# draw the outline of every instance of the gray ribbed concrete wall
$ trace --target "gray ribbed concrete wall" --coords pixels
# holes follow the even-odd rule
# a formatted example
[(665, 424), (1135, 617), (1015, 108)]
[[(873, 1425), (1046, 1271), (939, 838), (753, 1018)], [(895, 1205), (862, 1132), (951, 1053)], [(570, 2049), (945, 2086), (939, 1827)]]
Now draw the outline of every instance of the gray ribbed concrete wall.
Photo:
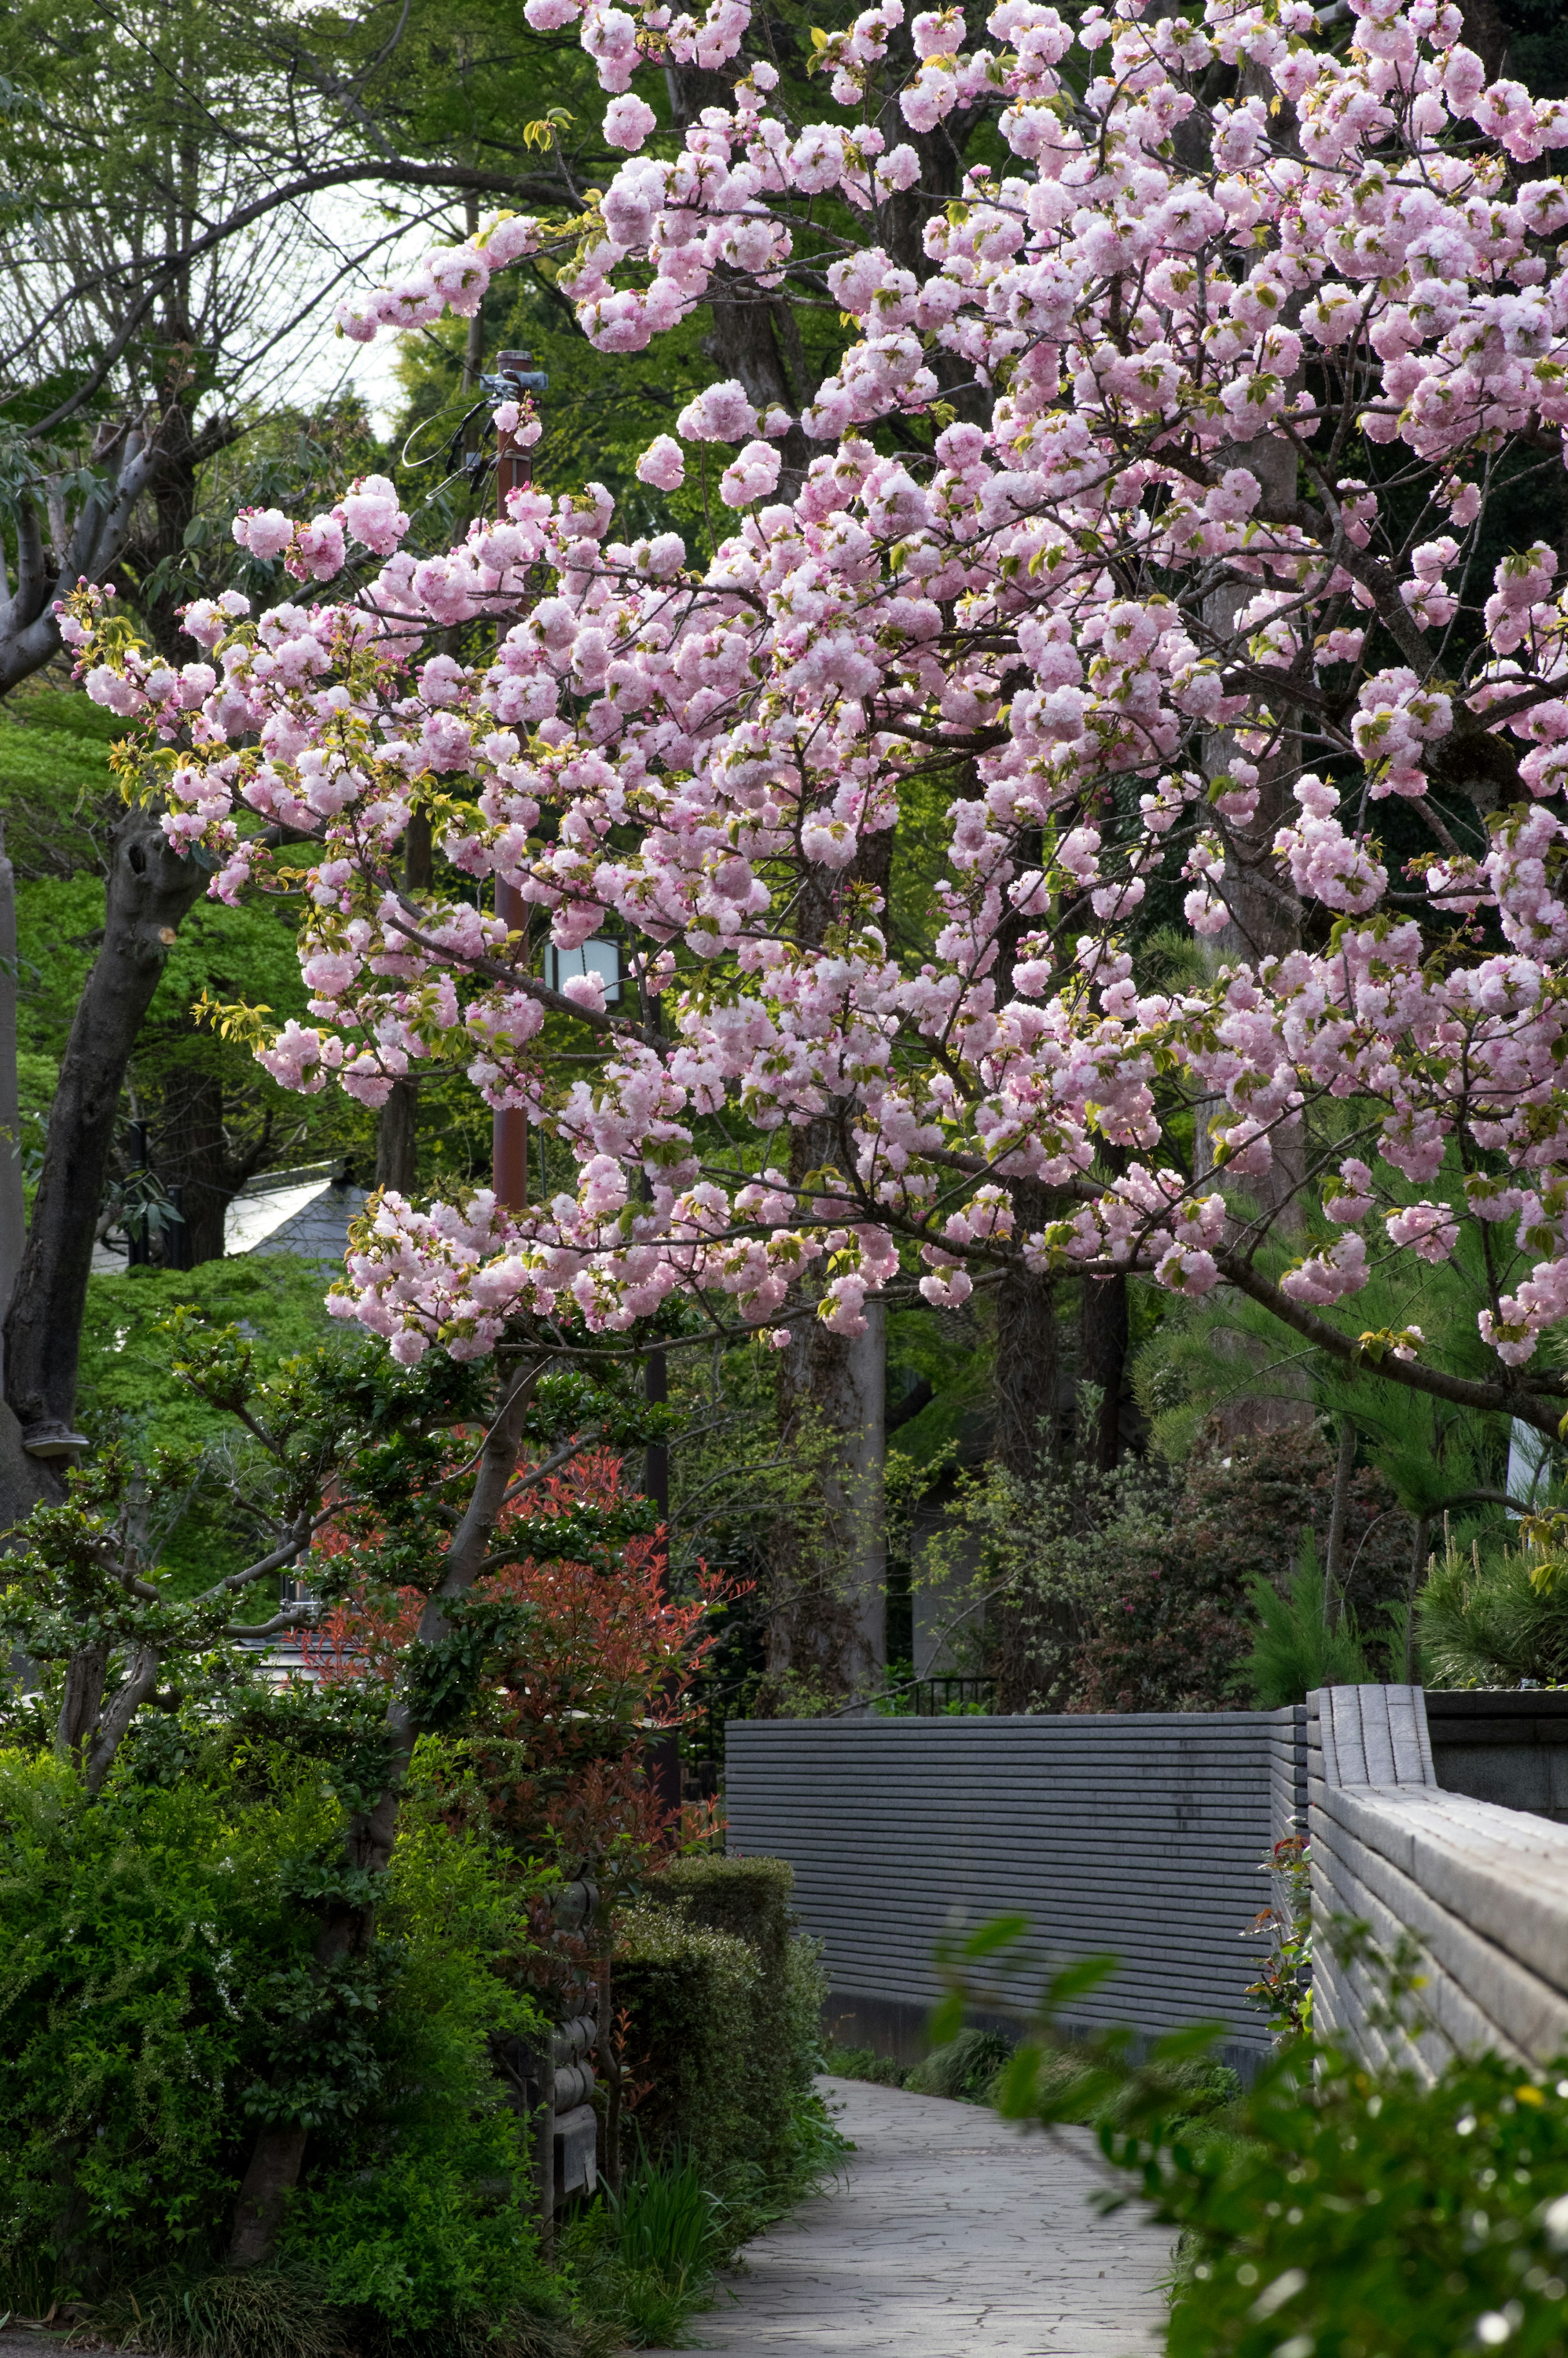
[(835, 2017), (846, 2039), (908, 2050), (925, 2012), (942, 1992), (932, 1952), (946, 1929), (1015, 1912), (1029, 1917), (1042, 1949), (1056, 1963), (1109, 1952), (1121, 1960), (1115, 1977), (1073, 2010), (1084, 2027), (1126, 2022), (1149, 2036), (1202, 2020), (1224, 2022), (1238, 2063), (1267, 2050), (1267, 2028), (1242, 1997), (1253, 1970), (1246, 1933), (1271, 1890), (1260, 1866), (1269, 1845), (1305, 1813), (1303, 1714), (1300, 1712), (729, 1723), (725, 1792), (730, 1850), (786, 1857), (795, 1871), (795, 1902), (807, 1929), (823, 1940)]
[[(1456, 2052), (1493, 2049), (1523, 2062), (1547, 2063), (1568, 2050), (1568, 1831), (1542, 1816), (1439, 1786), (1426, 1701), (1419, 1687), (1329, 1688), (1308, 1698), (1308, 1739), (1316, 2018), (1375, 2064), (1392, 2062), (1434, 2076)], [(1343, 1928), (1363, 1926), (1385, 1962), (1412, 1942), (1425, 1985), (1390, 2011), (1388, 1976), (1375, 1955), (1357, 1957)], [(1433, 1696), (1434, 1726), (1459, 1716)]]
[(1568, 1823), (1568, 1692), (1538, 1690), (1442, 1692), (1426, 1690), (1425, 1702), (1436, 1783), (1444, 1790)]

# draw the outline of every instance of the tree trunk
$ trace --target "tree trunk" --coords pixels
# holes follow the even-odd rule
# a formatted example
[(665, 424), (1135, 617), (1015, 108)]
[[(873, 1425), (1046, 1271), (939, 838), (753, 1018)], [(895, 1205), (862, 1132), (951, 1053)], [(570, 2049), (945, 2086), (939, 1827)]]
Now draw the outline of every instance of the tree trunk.
[[(470, 1592), (478, 1577), (518, 1461), (529, 1404), (540, 1368), (512, 1381), (504, 1404), (486, 1434), (473, 1492), (445, 1560), (447, 1568), (440, 1588), (425, 1605), (415, 1645), (437, 1645), (451, 1631), (443, 1603)], [(297, 2121), (266, 2123), (258, 2133), (236, 2204), (227, 2264), (232, 2269), (254, 2266), (271, 2257), (289, 2193), (299, 2179), (309, 2132)], [(391, 1741), (388, 1780), (374, 1804), (349, 1820), (343, 1844), (344, 1866), (353, 1874), (385, 1874), (395, 1849), (402, 1790), (418, 1732), (411, 1707), (400, 1693), (388, 1707), (385, 1724)], [(367, 1948), (374, 1933), (374, 1903), (355, 1904), (330, 1902), (317, 1940), (316, 1964), (323, 1970)]]
[(78, 1649), (68, 1660), (64, 1690), (56, 1729), (56, 1752), (62, 1758), (70, 1760), (81, 1770), (87, 1756), (87, 1748), (97, 1725), (107, 1675), (109, 1655), (107, 1644), (102, 1642)]
[(1410, 1580), (1404, 1629), (1404, 1682), (1416, 1683), (1416, 1639), (1418, 1598), (1426, 1575), (1429, 1552), (1429, 1518), (1424, 1512), (1415, 1516)]
[[(788, 289), (776, 293), (758, 287), (727, 264), (717, 264), (708, 290), (712, 328), (701, 349), (721, 373), (737, 380), (759, 411), (775, 404), (795, 419), (816, 394), (816, 384), (801, 382), (801, 341), (789, 311)], [(709, 106), (733, 107), (730, 74), (671, 60), (664, 68), (674, 128), (680, 135)], [(781, 480), (774, 498), (783, 503), (797, 493), (815, 449), (797, 421), (781, 441)], [(785, 353), (797, 363), (792, 371)]]
[(100, 582), (117, 562), (128, 541), (135, 514), (158, 467), (159, 452), (138, 427), (128, 431), (109, 424), (95, 439), (93, 456), (106, 469), (108, 480), (82, 500), (62, 563), (58, 566), (45, 548), (36, 508), (30, 501), (19, 502), (16, 510), (16, 583), (10, 596), (0, 596), (0, 697), (49, 665), (61, 651), (56, 604), (80, 579)]
[(298, 2180), (309, 2134), (308, 2128), (297, 2122), (267, 2126), (257, 2138), (238, 2195), (228, 2265), (234, 2269), (253, 2266), (270, 2257), (282, 2225), (287, 2199)]
[(1357, 1444), (1357, 1431), (1348, 1417), (1342, 1420), (1332, 1500), (1325, 1573), (1325, 1625), (1331, 1630), (1339, 1626), (1346, 1582), (1345, 1555), (1350, 1492)]
[(789, 1602), (769, 1618), (769, 1670), (776, 1675), (790, 1668), (817, 1681), (830, 1693), (863, 1699), (881, 1685), (886, 1663), (885, 1558), (881, 1508), (885, 1446), (885, 1325), (881, 1304), (873, 1299), (866, 1303), (866, 1331), (859, 1336), (838, 1336), (814, 1320), (800, 1323), (780, 1361), (780, 1420), (786, 1435), (819, 1429), (832, 1436), (831, 1454), (820, 1468), (824, 1526), (819, 1541), (795, 1534), (780, 1576)]
[[(1060, 1373), (1054, 1279), (1019, 1267), (1009, 1269), (998, 1289), (994, 1386), (996, 1411), (993, 1455), (1006, 1471), (1023, 1483), (1051, 1470), (1057, 1457)], [(1046, 1226), (1054, 1216), (1049, 1192), (1036, 1181), (1013, 1181), (1010, 1188), (1015, 1210), (1015, 1241)]]
[[(416, 1186), (418, 1082), (411, 1077), (397, 1080), (378, 1116), (375, 1184), (411, 1197)], [(405, 837), (405, 884), (409, 892), (427, 892), (433, 886), (433, 839), (429, 817), (416, 811), (410, 817)], [(465, 376), (470, 364), (477, 375), (474, 330), (481, 324), (477, 313), (470, 326)]]
[[(873, 1296), (865, 1304), (866, 1330), (858, 1336), (838, 1335), (814, 1318), (795, 1320), (778, 1370), (778, 1415), (784, 1436), (816, 1428), (833, 1437), (820, 1473), (824, 1526), (814, 1539), (781, 1524), (778, 1538), (783, 1552), (769, 1617), (768, 1670), (774, 1677), (792, 1670), (818, 1681), (831, 1693), (862, 1699), (882, 1684), (886, 1662), (886, 1575), (883, 1498), (885, 1455), (885, 1321), (882, 1304)], [(797, 933), (803, 942), (819, 945), (841, 912), (846, 888), (871, 886), (887, 902), (894, 839), (888, 829), (862, 836), (853, 861), (838, 877), (808, 868), (798, 904)], [(849, 1181), (853, 1165), (841, 1108), (835, 1108), (791, 1134), (789, 1176), (795, 1186), (812, 1171), (834, 1166)]]
[(69, 1431), (74, 1409), (81, 1331), (97, 1217), (107, 1175), (124, 1074), (144, 1017), (161, 976), (178, 925), (205, 884), (205, 873), (193, 860), (179, 859), (169, 847), (153, 813), (139, 810), (128, 814), (114, 830), (103, 940), (76, 1011), (49, 1118), (44, 1161), (24, 1256), (5, 1325), (5, 1391), (27, 1442)]
[(227, 1208), (266, 1152), (268, 1141), (265, 1132), (249, 1153), (232, 1158), (225, 1133), (222, 1083), (216, 1072), (176, 1069), (166, 1083), (157, 1158), (167, 1179), (181, 1183), (180, 1207), (184, 1217), (187, 1265), (193, 1268), (224, 1256)]
[(1120, 1451), (1120, 1410), (1129, 1345), (1129, 1312), (1126, 1276), (1118, 1274), (1103, 1279), (1085, 1279), (1080, 1294), (1079, 1379), (1099, 1388), (1101, 1398), (1094, 1431), (1080, 1434), (1080, 1444), (1099, 1472), (1110, 1472), (1119, 1462)]
[[(1292, 793), (1301, 770), (1299, 709), (1288, 705), (1283, 677), (1269, 701), (1279, 725), (1274, 751), (1258, 761), (1258, 806), (1249, 822), (1228, 824), (1223, 888), (1230, 922), (1206, 944), (1211, 967), (1246, 965), (1256, 970), (1266, 958), (1284, 958), (1301, 946), (1301, 904), (1292, 880), (1272, 849), (1277, 832), (1299, 815)], [(1304, 1217), (1305, 1141), (1298, 1118), (1271, 1128), (1271, 1167), (1236, 1183), (1257, 1207), (1256, 1228), (1288, 1238), (1300, 1233)], [(1288, 522), (1297, 501), (1298, 455), (1288, 435), (1266, 433), (1240, 444), (1219, 444), (1207, 460), (1217, 477), (1233, 467), (1249, 471), (1260, 486), (1257, 514), (1263, 521)], [(1223, 660), (1246, 652), (1237, 645), (1237, 617), (1256, 594), (1258, 583), (1245, 579), (1221, 585), (1205, 600), (1203, 619)], [(1206, 1099), (1195, 1108), (1195, 1177), (1201, 1179), (1216, 1167), (1208, 1121), (1223, 1110), (1223, 1100)], [(1258, 1403), (1262, 1414), (1237, 1430), (1260, 1430), (1302, 1421), (1312, 1413), (1303, 1378), (1303, 1399)], [(1231, 731), (1220, 729), (1206, 736), (1202, 760), (1210, 779), (1227, 770), (1238, 752)], [(1279, 103), (1267, 72), (1248, 59), (1239, 71), (1238, 94)], [(1271, 136), (1294, 148), (1294, 114), (1287, 105), (1274, 120)], [(1281, 324), (1292, 325), (1303, 297), (1288, 297)], [(1289, 386), (1293, 395), (1305, 381), (1300, 372)]]
[[(1259, 763), (1259, 802), (1252, 820), (1229, 830), (1223, 887), (1231, 921), (1205, 945), (1211, 968), (1244, 965), (1256, 970), (1265, 958), (1284, 958), (1301, 946), (1301, 905), (1293, 883), (1271, 849), (1278, 829), (1299, 816), (1292, 791), (1299, 773), (1298, 742), (1287, 715), (1277, 752)], [(1271, 1167), (1231, 1183), (1238, 1200), (1231, 1233), (1266, 1232), (1285, 1240), (1300, 1236), (1305, 1213), (1305, 1133), (1298, 1118), (1271, 1128)], [(1269, 1353), (1251, 1338), (1232, 1335), (1229, 1345), (1238, 1363), (1237, 1390), (1217, 1412), (1223, 1435), (1230, 1440), (1308, 1422), (1314, 1412), (1305, 1368), (1291, 1366), (1266, 1393), (1247, 1389), (1247, 1367), (1260, 1367)], [(1297, 460), (1293, 446), (1283, 437), (1265, 435), (1245, 444), (1221, 446), (1210, 460), (1216, 471), (1245, 466), (1261, 485), (1259, 514), (1278, 517), (1294, 504)], [(1255, 583), (1226, 585), (1205, 600), (1205, 622), (1223, 647), (1234, 643), (1237, 616), (1255, 592)], [(1194, 1177), (1201, 1182), (1217, 1170), (1209, 1123), (1226, 1110), (1223, 1098), (1202, 1098), (1195, 1106)], [(1204, 769), (1211, 778), (1226, 771), (1237, 752), (1232, 732), (1217, 730), (1205, 739)]]
[(409, 1079), (396, 1080), (378, 1116), (376, 1145), (375, 1186), (394, 1190), (406, 1197), (413, 1195), (416, 1183), (418, 1084)]
[(4, 834), (0, 829), (0, 1318), (8, 1304), (21, 1262), (25, 1244), (26, 1226), (17, 1074), (17, 957), (14, 869), (4, 850)]

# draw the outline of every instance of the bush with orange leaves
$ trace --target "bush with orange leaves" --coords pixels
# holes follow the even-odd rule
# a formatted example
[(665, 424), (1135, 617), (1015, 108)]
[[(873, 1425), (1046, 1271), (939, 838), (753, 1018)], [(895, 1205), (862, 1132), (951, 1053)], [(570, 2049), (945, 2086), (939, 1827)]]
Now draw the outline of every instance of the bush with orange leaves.
[[(699, 1568), (691, 1595), (675, 1600), (665, 1595), (665, 1541), (651, 1505), (629, 1486), (623, 1459), (603, 1447), (584, 1450), (563, 1470), (534, 1480), (504, 1512), (474, 1606), (491, 1620), (484, 1681), (470, 1726), (460, 1738), (425, 1739), (420, 1766), (449, 1799), (452, 1812), (510, 1853), (540, 1890), (535, 1929), (545, 1934), (554, 1888), (579, 1877), (597, 1885), (607, 1913), (655, 1867), (712, 1833), (709, 1808), (665, 1806), (648, 1773), (649, 1745), (691, 1720), (691, 1680), (716, 1641), (718, 1619), (737, 1592), (722, 1575)], [(324, 1581), (341, 1598), (303, 1643), (308, 1664), (323, 1683), (394, 1679), (426, 1601), (421, 1587), (379, 1587), (374, 1574), (385, 1558), (382, 1527), (351, 1516), (317, 1541)], [(537, 1972), (546, 1982), (586, 1963), (592, 1937), (552, 1934)]]

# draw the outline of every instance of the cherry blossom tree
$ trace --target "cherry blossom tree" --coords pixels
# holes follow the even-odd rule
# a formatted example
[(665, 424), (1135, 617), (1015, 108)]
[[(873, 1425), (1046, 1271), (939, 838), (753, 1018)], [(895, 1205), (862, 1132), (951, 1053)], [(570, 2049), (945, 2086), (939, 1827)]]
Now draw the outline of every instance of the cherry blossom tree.
[[(1288, 0), (1063, 16), (1038, 0), (915, 16), (891, 0), (814, 38), (820, 114), (794, 107), (747, 0), (708, 11), (527, 0), (536, 29), (579, 25), (627, 162), (575, 222), (506, 216), (339, 317), (351, 338), (473, 309), (495, 271), (547, 253), (598, 350), (638, 350), (708, 300), (754, 321), (815, 301), (854, 322), (839, 365), (791, 409), (739, 370), (693, 400), (638, 470), (665, 489), (707, 461), (730, 528), (705, 556), (674, 534), (619, 540), (608, 493), (519, 492), (448, 555), (415, 559), (395, 487), (371, 477), (315, 519), (242, 514), (236, 540), (286, 562), (301, 595), (255, 617), (236, 594), (190, 608), (183, 669), (139, 647), (103, 591), (83, 590), (64, 622), (93, 698), (151, 729), (140, 774), (172, 843), (210, 862), (219, 896), (297, 883), (297, 842), (312, 846), (301, 946), (312, 1021), (282, 1028), (230, 1009), (280, 1080), (381, 1103), (398, 1078), (463, 1035), (473, 1087), (570, 1148), (578, 1183), (528, 1206), (378, 1199), (334, 1302), (410, 1363), (433, 1346), (465, 1358), (562, 1311), (622, 1332), (679, 1293), (786, 1344), (804, 1315), (849, 1340), (901, 1270), (939, 1307), (998, 1284), (1003, 1339), (1031, 1334), (1043, 1286), (1141, 1272), (1188, 1298), (1228, 1283), (1330, 1358), (1555, 1433), (1568, 1388), (1536, 1347), (1568, 1305), (1568, 1128), (1563, 1099), (1568, 606), (1550, 545), (1487, 554), (1501, 488), (1563, 465), (1568, 411), (1568, 194), (1547, 153), (1568, 144), (1568, 108), (1487, 73), (1447, 0), (1354, 0), (1350, 16)], [(1358, 1336), (1340, 1314), (1379, 1264), (1459, 1255), (1479, 1284), (1480, 1371), (1447, 1365), (1413, 1325)], [(942, 811), (946, 849), (917, 928), (892, 924), (889, 860), (901, 819)], [(1141, 961), (1151, 914), (1164, 910), (1207, 948), (1204, 979), (1162, 988)], [(561, 954), (612, 931), (623, 981), (537, 971), (543, 933)], [(647, 154), (657, 70), (687, 94), (677, 152)], [(398, 848), (417, 812), (443, 856), (436, 885), (407, 890)], [(597, 1044), (589, 1078), (546, 1051), (552, 1012)], [(990, 124), (996, 158), (951, 172), (957, 122)], [(492, 913), (492, 879), (521, 894), (533, 932)], [(503, 404), (497, 428), (526, 445), (528, 407)]]

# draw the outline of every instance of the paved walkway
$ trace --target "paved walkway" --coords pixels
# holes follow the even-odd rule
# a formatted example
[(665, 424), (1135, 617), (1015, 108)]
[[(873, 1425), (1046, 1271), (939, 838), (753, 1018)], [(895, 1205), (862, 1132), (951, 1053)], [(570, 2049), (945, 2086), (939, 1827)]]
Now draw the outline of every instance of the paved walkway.
[(1155, 2287), (1169, 2266), (1170, 2232), (1149, 2227), (1132, 2209), (1104, 2219), (1088, 2205), (1098, 2182), (1080, 2132), (1058, 2140), (1020, 2136), (984, 2108), (830, 2078), (821, 2082), (857, 2152), (848, 2158), (844, 2178), (749, 2248), (746, 2267), (692, 2331), (701, 2347), (746, 2358), (1143, 2358), (1155, 2350), (1165, 2301)]

